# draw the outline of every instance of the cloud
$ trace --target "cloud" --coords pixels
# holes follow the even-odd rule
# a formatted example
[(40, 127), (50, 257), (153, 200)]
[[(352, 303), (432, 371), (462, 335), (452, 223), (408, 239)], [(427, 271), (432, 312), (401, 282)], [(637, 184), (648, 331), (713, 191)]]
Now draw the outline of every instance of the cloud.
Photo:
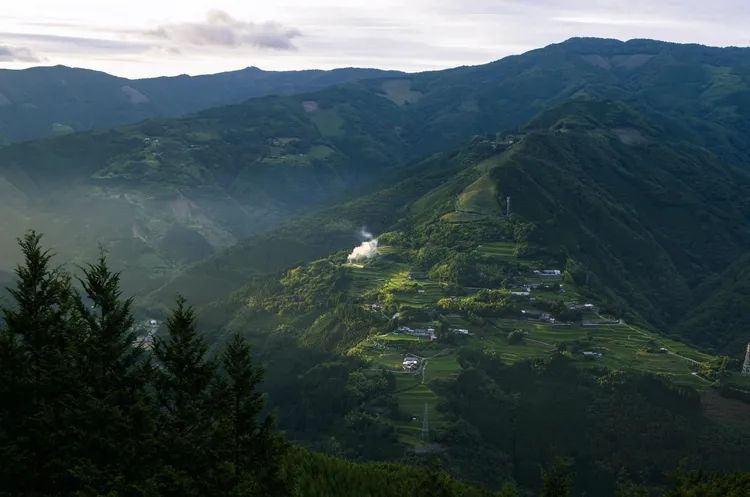
[(552, 18), (553, 21), (576, 24), (600, 25), (611, 26), (684, 26), (687, 22), (682, 22), (671, 19), (647, 18), (634, 18), (618, 17), (596, 16), (562, 16)]
[(147, 33), (151, 36), (181, 44), (201, 46), (235, 47), (250, 46), (280, 50), (294, 50), (293, 40), (301, 35), (300, 30), (285, 27), (277, 22), (254, 23), (237, 20), (225, 12), (218, 10), (208, 11), (206, 18), (203, 22), (191, 22), (175, 24), (164, 24)]
[(148, 44), (136, 41), (132, 41), (60, 35), (54, 34), (0, 32), (0, 38), (18, 41), (40, 48), (46, 53), (72, 53), (125, 54), (142, 52), (150, 48)]
[(5, 62), (40, 62), (41, 58), (34, 52), (28, 48), (8, 46), (6, 45), (0, 45), (0, 61)]

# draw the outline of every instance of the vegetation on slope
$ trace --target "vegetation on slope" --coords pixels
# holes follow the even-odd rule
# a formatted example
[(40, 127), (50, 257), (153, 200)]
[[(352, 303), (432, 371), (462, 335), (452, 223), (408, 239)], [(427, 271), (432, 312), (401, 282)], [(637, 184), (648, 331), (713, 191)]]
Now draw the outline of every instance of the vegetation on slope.
[[(727, 262), (723, 252), (692, 260), (692, 250), (704, 251), (703, 236), (674, 221), (693, 214), (693, 207), (718, 196), (733, 199), (732, 222), (743, 219), (744, 173), (674, 138), (627, 107), (609, 102), (580, 101), (552, 111), (520, 133), (479, 138), (458, 153), (438, 155), (416, 167), (411, 178), (394, 187), (360, 198), (356, 217), (345, 205), (297, 221), (288, 231), (253, 240), (235, 252), (235, 286), (245, 277), (245, 285), (202, 309), (207, 322), (225, 332), (244, 332), (255, 345), (273, 381), (268, 384), (269, 400), (282, 414), (278, 421), (293, 439), (318, 450), (364, 459), (394, 458), (398, 454), (440, 453), (447, 467), (458, 475), (496, 486), (511, 478), (527, 489), (538, 484), (536, 469), (560, 455), (570, 457), (575, 468), (574, 486), (592, 493), (611, 493), (622, 470), (650, 487), (661, 487), (680, 462), (691, 468), (710, 468), (716, 460), (727, 468), (742, 457), (743, 447), (732, 444), (732, 429), (703, 414), (699, 393), (726, 379), (728, 363), (653, 331), (654, 325), (685, 302), (654, 303), (666, 287), (673, 298), (682, 290), (686, 302), (703, 278)], [(312, 251), (322, 247), (315, 237), (356, 228), (341, 222), (342, 211), (363, 224), (373, 219), (379, 233), (379, 257), (359, 264), (347, 264), (344, 240), (322, 259)], [(300, 263), (252, 266), (251, 247), (264, 243), (270, 255), (299, 233), (310, 237)], [(706, 211), (728, 251), (742, 252), (742, 234), (721, 231), (731, 222), (711, 207)], [(597, 440), (612, 439), (606, 419), (621, 419), (622, 451), (598, 450)], [(412, 374), (400, 366), (406, 353), (422, 358), (422, 369)], [(692, 178), (698, 171), (713, 167), (715, 182), (709, 185)], [(664, 208), (666, 191), (678, 191), (686, 200)], [(656, 432), (666, 418), (675, 429), (664, 439)], [(558, 267), (561, 274), (550, 279), (533, 272)], [(549, 451), (532, 443), (541, 431)], [(505, 196), (511, 196), (511, 216), (504, 213)], [(477, 371), (476, 363), (492, 363), (491, 371)], [(428, 181), (433, 166), (444, 172)], [(641, 445), (629, 446), (622, 441), (641, 439)], [(426, 339), (431, 328), (437, 340)], [(409, 333), (421, 328), (422, 338)], [(564, 410), (567, 422), (557, 423)]]

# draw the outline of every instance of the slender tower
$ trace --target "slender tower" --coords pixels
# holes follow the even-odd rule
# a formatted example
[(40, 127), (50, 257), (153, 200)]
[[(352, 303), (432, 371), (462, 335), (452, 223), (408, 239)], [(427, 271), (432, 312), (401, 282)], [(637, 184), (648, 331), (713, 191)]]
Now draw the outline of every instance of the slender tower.
[(742, 368), (741, 375), (744, 376), (750, 376), (750, 344), (749, 342), (746, 349), (746, 353), (744, 362)]
[(511, 211), (511, 198), (512, 197), (508, 196), (506, 198), (506, 216), (508, 216), (509, 218)]

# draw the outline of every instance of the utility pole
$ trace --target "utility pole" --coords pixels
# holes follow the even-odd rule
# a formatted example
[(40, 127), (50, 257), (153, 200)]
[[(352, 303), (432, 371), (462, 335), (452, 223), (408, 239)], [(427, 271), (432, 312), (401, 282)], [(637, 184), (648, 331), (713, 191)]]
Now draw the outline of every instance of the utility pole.
[(506, 216), (509, 217), (511, 212), (511, 198), (512, 197), (508, 196), (506, 198)]

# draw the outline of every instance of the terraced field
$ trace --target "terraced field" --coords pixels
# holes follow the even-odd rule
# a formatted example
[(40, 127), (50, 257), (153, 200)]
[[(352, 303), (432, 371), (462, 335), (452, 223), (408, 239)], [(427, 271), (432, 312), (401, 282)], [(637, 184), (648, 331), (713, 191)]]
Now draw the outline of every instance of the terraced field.
[[(356, 347), (356, 353), (369, 362), (373, 369), (386, 369), (395, 373), (397, 379), (396, 396), (402, 413), (396, 424), (402, 442), (417, 447), (423, 446), (430, 438), (424, 434), (425, 405), (427, 410), (427, 427), (429, 432), (443, 429), (447, 422), (439, 407), (442, 402), (434, 381), (454, 378), (461, 370), (457, 358), (460, 347), (474, 348), (495, 355), (508, 364), (528, 359), (543, 358), (560, 350), (584, 368), (607, 368), (615, 370), (638, 370), (666, 376), (679, 384), (689, 385), (700, 390), (707, 390), (711, 382), (699, 376), (700, 365), (714, 360), (712, 356), (661, 334), (622, 322), (605, 323), (607, 317), (590, 310), (585, 312), (583, 321), (574, 325), (530, 320), (521, 315), (517, 317), (484, 319), (478, 322), (458, 313), (439, 316), (452, 328), (470, 329), (470, 335), (449, 341), (433, 341), (383, 329), (381, 334), (370, 338)], [(436, 315), (438, 300), (446, 295), (442, 284), (431, 280), (405, 263), (395, 261), (396, 248), (384, 247), (384, 256), (361, 267), (350, 266), (352, 294), (391, 295), (394, 303), (401, 309), (418, 309)], [(478, 249), (483, 256), (517, 263), (526, 284), (542, 284), (561, 283), (562, 287), (533, 288), (529, 297), (529, 306), (533, 309), (533, 298), (561, 298), (567, 302), (581, 302), (578, 289), (563, 283), (561, 278), (545, 278), (534, 274), (532, 268), (542, 267), (539, 261), (520, 258), (516, 255), (516, 245), (510, 241), (482, 244)], [(404, 372), (400, 366), (404, 355), (410, 353), (423, 357), (423, 367), (417, 372)], [(521, 330), (525, 335), (520, 343), (510, 344), (507, 335), (513, 330)], [(439, 326), (438, 319), (432, 322), (403, 322), (411, 327)]]

